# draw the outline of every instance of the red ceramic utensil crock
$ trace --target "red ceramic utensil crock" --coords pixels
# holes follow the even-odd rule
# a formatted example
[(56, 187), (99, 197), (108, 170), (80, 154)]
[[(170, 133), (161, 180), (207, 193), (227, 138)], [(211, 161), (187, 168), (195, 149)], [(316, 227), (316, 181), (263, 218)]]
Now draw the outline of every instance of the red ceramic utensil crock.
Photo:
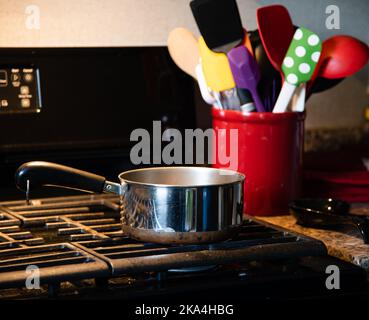
[[(217, 168), (224, 168), (228, 165), (219, 161), (219, 154), (224, 154), (237, 156), (238, 167), (234, 168), (245, 175), (244, 213), (255, 216), (284, 214), (288, 214), (288, 203), (299, 196), (302, 167), (304, 120), (305, 113), (277, 113), (262, 112), (245, 114), (235, 111), (212, 108), (213, 125), (216, 135), (213, 140), (214, 144), (213, 151), (213, 166)], [(231, 152), (229, 135), (231, 129), (236, 129), (238, 133), (238, 153)], [(217, 137), (226, 134), (226, 143), (217, 143)], [(236, 147), (232, 145), (233, 151)]]

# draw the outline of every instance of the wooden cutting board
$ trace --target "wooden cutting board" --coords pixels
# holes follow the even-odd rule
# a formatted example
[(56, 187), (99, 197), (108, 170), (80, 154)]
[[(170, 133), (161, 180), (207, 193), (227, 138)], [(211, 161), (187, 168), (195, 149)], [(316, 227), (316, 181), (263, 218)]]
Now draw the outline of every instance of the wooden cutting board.
[[(319, 229), (307, 228), (297, 225), (294, 217), (290, 215), (284, 215), (286, 216), (256, 217), (260, 220), (303, 234), (322, 241), (326, 246), (330, 255), (355, 264), (369, 271), (369, 244), (364, 244), (359, 232), (353, 227), (345, 227), (336, 231)], [(353, 205), (351, 211), (363, 215), (369, 215), (369, 204), (360, 204), (356, 205)]]

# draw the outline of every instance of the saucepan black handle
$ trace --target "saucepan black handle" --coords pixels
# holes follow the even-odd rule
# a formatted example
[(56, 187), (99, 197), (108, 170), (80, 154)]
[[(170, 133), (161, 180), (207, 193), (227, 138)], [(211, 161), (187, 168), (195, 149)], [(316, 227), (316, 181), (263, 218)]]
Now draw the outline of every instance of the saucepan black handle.
[(48, 185), (82, 190), (99, 193), (103, 192), (106, 179), (101, 176), (80, 170), (54, 163), (39, 161), (32, 161), (34, 162), (29, 162), (22, 165), (17, 169), (15, 176), (15, 183), (18, 188), (23, 191), (27, 191), (27, 181), (29, 181), (29, 188), (32, 189)]

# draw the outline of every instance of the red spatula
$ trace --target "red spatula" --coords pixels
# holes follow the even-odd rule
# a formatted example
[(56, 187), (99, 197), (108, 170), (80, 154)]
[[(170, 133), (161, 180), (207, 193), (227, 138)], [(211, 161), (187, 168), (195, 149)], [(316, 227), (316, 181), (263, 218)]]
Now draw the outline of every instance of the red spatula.
[[(265, 52), (271, 64), (277, 72), (279, 72), (282, 85), (284, 81), (284, 76), (282, 70), (282, 63), (293, 37), (295, 29), (292, 23), (292, 21), (287, 9), (281, 5), (272, 5), (266, 6), (257, 9), (257, 23), (258, 25), (260, 38)], [(271, 106), (268, 108), (270, 112), (276, 102), (275, 98), (279, 94), (275, 92), (272, 92), (272, 98), (266, 98), (271, 102)]]
[(273, 66), (280, 74), (283, 81), (284, 78), (281, 66), (282, 66), (283, 61), (293, 37), (295, 29), (287, 9), (281, 5), (272, 5), (263, 7), (257, 9), (257, 22), (261, 39), (268, 58)]
[(311, 93), (311, 90), (317, 77), (321, 77), (329, 79), (335, 79), (344, 78), (355, 73), (365, 66), (369, 58), (369, 49), (367, 45), (354, 37), (343, 35), (337, 35), (323, 41), (322, 48), (322, 52), (316, 69), (307, 87), (308, 92)]
[(345, 35), (338, 35), (333, 37), (332, 37), (323, 42), (322, 53), (324, 56), (324, 60), (319, 68), (319, 76), (330, 79), (343, 78), (352, 75), (357, 72), (366, 65), (369, 57), (369, 49), (367, 45), (361, 41), (353, 37)]

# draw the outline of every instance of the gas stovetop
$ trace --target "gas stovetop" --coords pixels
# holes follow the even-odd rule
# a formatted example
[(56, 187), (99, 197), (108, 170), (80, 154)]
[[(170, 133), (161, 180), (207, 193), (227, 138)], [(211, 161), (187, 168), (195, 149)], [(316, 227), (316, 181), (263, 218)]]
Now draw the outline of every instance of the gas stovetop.
[[(251, 218), (246, 219), (237, 237), (226, 242), (196, 245), (164, 245), (138, 242), (127, 237), (121, 230), (118, 197), (109, 195), (83, 195), (32, 200), (28, 205), (25, 201), (0, 202), (0, 298), (82, 298), (112, 297), (124, 299), (168, 297), (173, 298), (191, 292), (191, 296), (209, 297), (241, 292), (239, 296), (248, 295), (249, 289), (255, 285), (252, 297), (257, 297), (258, 289), (261, 297), (282, 297), (282, 290), (296, 298), (300, 294), (304, 295), (310, 290), (312, 295), (333, 295), (324, 287), (326, 276), (326, 267), (333, 264), (339, 266), (341, 274), (341, 286), (345, 290), (338, 293), (355, 294), (365, 287), (365, 274), (361, 269), (328, 256), (325, 246), (319, 241), (278, 228)], [(39, 272), (41, 288), (31, 290), (26, 287), (30, 266)], [(304, 282), (306, 287), (300, 288)]]

